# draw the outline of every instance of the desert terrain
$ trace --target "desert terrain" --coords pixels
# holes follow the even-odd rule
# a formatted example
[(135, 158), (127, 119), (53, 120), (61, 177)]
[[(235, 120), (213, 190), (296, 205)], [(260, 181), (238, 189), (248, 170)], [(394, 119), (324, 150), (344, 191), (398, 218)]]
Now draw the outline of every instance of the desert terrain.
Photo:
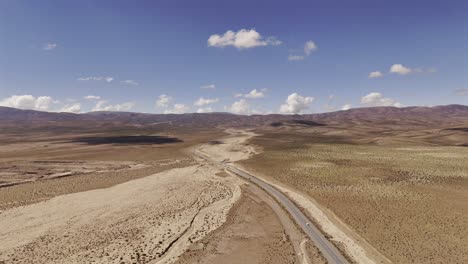
[[(467, 261), (468, 156), (467, 109), (456, 107), (420, 109), (361, 109), (306, 116), (237, 116), (228, 114), (148, 115), (110, 113), (74, 115), (25, 111), (0, 120), (0, 263), (305, 263), (327, 263), (321, 253), (275, 199), (256, 185), (224, 169), (220, 164), (233, 164), (257, 176), (289, 197), (312, 221), (351, 263), (462, 263)], [(210, 163), (195, 154), (197, 150), (206, 153), (215, 163)], [(16, 124), (11, 118), (26, 121)]]
[(458, 133), (463, 129), (450, 129), (434, 126), (430, 129), (424, 126), (387, 124), (373, 128), (369, 126), (341, 125), (332, 126), (300, 125), (295, 124), (270, 127), (264, 127), (256, 131), (260, 135), (249, 140), (262, 153), (242, 162), (244, 167), (286, 188), (295, 190), (305, 197), (313, 198), (327, 214), (345, 224), (351, 235), (372, 246), (392, 262), (399, 263), (465, 263), (468, 257), (465, 249), (468, 245), (467, 217), (468, 213), (468, 148), (459, 146), (468, 143), (468, 134)]
[[(231, 146), (227, 151), (212, 143), (212, 139), (228, 135), (223, 129), (190, 131), (183, 129), (160, 130), (156, 129), (119, 127), (113, 132), (108, 130), (66, 129), (74, 132), (68, 133), (44, 130), (29, 132), (26, 140), (21, 140), (21, 131), (3, 133), (1, 152), (0, 222), (1, 230), (0, 260), (5, 263), (90, 263), (172, 263), (178, 260), (182, 263), (212, 262), (216, 258), (238, 263), (250, 258), (250, 263), (298, 263), (299, 259), (308, 258), (305, 247), (307, 241), (282, 209), (270, 198), (259, 189), (193, 156), (194, 146), (202, 146), (208, 152), (226, 159), (239, 160), (250, 157), (250, 147)], [(238, 259), (239, 254), (247, 254), (244, 259)]]

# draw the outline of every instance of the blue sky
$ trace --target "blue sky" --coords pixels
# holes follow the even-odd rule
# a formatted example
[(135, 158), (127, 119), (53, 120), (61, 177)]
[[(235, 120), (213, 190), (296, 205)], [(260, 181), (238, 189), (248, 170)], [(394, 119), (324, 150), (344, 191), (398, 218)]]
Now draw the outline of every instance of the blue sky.
[(226, 111), (243, 114), (264, 113), (299, 113), (322, 112), (358, 107), (380, 105), (408, 106), (413, 105), (468, 104), (468, 1), (389, 1), (379, 0), (333, 1), (176, 1), (38, 1), (0, 0), (0, 105), (51, 111), (85, 112), (95, 110), (134, 111), (151, 113)]

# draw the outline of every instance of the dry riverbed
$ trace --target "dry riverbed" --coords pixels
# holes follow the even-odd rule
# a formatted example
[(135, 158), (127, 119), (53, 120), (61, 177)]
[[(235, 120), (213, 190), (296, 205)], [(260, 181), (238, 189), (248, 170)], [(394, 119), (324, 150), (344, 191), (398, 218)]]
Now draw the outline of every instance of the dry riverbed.
[[(138, 162), (50, 161), (35, 162), (31, 159), (20, 164), (10, 159), (3, 167), (19, 176), (31, 171), (38, 171), (31, 177), (21, 176), (29, 181), (0, 189), (0, 251), (0, 263), (172, 263), (178, 260), (182, 263), (210, 262), (216, 259), (234, 263), (244, 260), (252, 263), (309, 263), (298, 260), (305, 259), (304, 238), (281, 208), (261, 190), (240, 180), (237, 176), (226, 173), (200, 159), (167, 160)], [(211, 155), (216, 155), (217, 159), (234, 161), (248, 158), (254, 152), (253, 148), (242, 143), (253, 134), (244, 131), (236, 132), (221, 144), (207, 144), (200, 147)], [(62, 177), (46, 177), (62, 170), (73, 172)], [(24, 180), (15, 176), (10, 180)]]
[(192, 241), (196, 241), (222, 224), (230, 208), (241, 194), (235, 177), (219, 177), (215, 175), (216, 171), (207, 166), (191, 166), (184, 168), (171, 170), (128, 182), (108, 188), (59, 196), (43, 202), (10, 209), (3, 212), (0, 219), (0, 259), (10, 263), (89, 263), (94, 261), (102, 263), (111, 262), (146, 262), (150, 260), (164, 260), (160, 263), (170, 262), (184, 251)]

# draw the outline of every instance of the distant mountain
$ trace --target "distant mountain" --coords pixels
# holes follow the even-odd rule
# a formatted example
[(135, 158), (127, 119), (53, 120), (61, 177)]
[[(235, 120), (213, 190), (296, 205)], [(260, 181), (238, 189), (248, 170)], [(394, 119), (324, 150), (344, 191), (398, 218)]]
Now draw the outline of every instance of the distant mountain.
[(0, 107), (0, 123), (7, 123), (12, 124), (20, 122), (24, 125), (31, 124), (39, 124), (44, 125), (62, 123), (91, 122), (102, 122), (120, 124), (138, 124), (143, 125), (163, 123), (171, 123), (177, 125), (197, 125), (201, 126), (212, 125), (255, 126), (267, 125), (272, 123), (285, 122), (289, 124), (309, 126), (338, 124), (342, 123), (359, 125), (360, 124), (410, 124), (417, 125), (440, 124), (455, 124), (468, 121), (468, 106), (460, 105), (446, 105), (431, 107), (406, 107), (402, 108), (388, 107), (357, 108), (343, 111), (316, 114), (294, 115), (282, 115), (278, 114), (245, 116), (228, 113), (199, 113), (177, 114), (155, 114), (124, 112), (92, 112), (80, 114), (66, 113), (46, 112), (31, 110), (23, 110), (5, 107)]
[(393, 107), (380, 107), (358, 108), (352, 109), (345, 111), (341, 111), (319, 114), (306, 115), (306, 119), (310, 119), (330, 123), (341, 122), (358, 124), (363, 123), (386, 124), (390, 123), (407, 125), (410, 124), (418, 124), (422, 125), (433, 124), (444, 124), (457, 123), (461, 121), (468, 121), (468, 106), (460, 105), (443, 105), (445, 106), (423, 107), (405, 107), (401, 108)]
[(45, 121), (43, 122), (58, 121), (71, 121), (80, 120), (84, 117), (82, 115), (70, 113), (63, 113), (47, 112), (31, 110), (25, 110), (7, 107), (0, 107), (0, 122), (11, 121), (34, 122), (38, 122)]

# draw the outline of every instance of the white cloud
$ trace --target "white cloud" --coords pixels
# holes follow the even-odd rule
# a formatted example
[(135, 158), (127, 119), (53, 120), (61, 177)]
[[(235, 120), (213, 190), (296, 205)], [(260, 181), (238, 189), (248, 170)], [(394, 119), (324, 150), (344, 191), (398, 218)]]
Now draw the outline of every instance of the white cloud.
[(298, 114), (302, 112), (304, 110), (308, 109), (314, 100), (314, 98), (312, 97), (305, 97), (295, 93), (289, 95), (285, 102), (285, 104), (281, 105), (280, 110), (281, 113), (290, 114)]
[(375, 92), (373, 92), (366, 95), (361, 98), (361, 104), (368, 106), (389, 106), (402, 107), (403, 105), (395, 100), (391, 98), (388, 98), (384, 97), (381, 93)]
[(164, 94), (163, 94), (158, 97), (159, 98), (156, 102), (156, 106), (159, 107), (163, 108), (167, 108), (169, 104), (172, 101), (172, 97), (168, 96)]
[(248, 93), (244, 94), (240, 93), (235, 94), (234, 97), (239, 98), (239, 97), (243, 97), (251, 99), (261, 98), (265, 97), (265, 92), (269, 90), (266, 88), (264, 88), (260, 90), (254, 89), (252, 90)]
[(308, 57), (313, 51), (317, 50), (317, 45), (312, 41), (307, 41), (304, 46), (304, 52)]
[(230, 30), (226, 32), (222, 35), (214, 34), (209, 37), (208, 41), (208, 46), (213, 47), (220, 47), (233, 46), (239, 49), (247, 49), (256, 47), (260, 46), (275, 45), (280, 45), (282, 42), (273, 37), (264, 38), (254, 29), (246, 30), (248, 29), (242, 29), (236, 32)]
[(296, 55), (290, 54), (288, 57), (288, 61), (300, 61), (305, 59), (305, 56), (309, 56), (313, 51), (317, 50), (317, 46), (314, 41), (307, 41), (304, 45), (303, 52), (304, 50), (304, 55)]
[(81, 81), (102, 81), (111, 82), (115, 79), (112, 77), (96, 76), (95, 77), (91, 76), (89, 77), (81, 77), (76, 80)]
[(124, 80), (120, 82), (122, 83), (134, 86), (138, 86), (139, 84), (139, 83), (133, 80)]
[(288, 61), (297, 61), (304, 60), (305, 57), (301, 55), (289, 55), (288, 57)]
[(50, 51), (55, 49), (58, 45), (55, 43), (47, 43), (43, 45), (43, 50)]
[(117, 104), (113, 105), (109, 104), (109, 102), (105, 100), (100, 100), (102, 101), (98, 101), (92, 111), (128, 111), (132, 109), (135, 105), (135, 102), (126, 102), (121, 104)]
[(163, 113), (166, 114), (178, 114), (187, 113), (190, 109), (190, 107), (183, 104), (177, 103), (172, 106), (172, 108), (169, 108), (169, 105), (172, 103), (173, 99), (172, 97), (164, 94), (163, 94), (159, 96), (157, 101), (156, 102), (156, 107), (164, 109)]
[(383, 74), (379, 71), (374, 71), (370, 73), (369, 72), (368, 78), (379, 78), (383, 77)]
[(352, 108), (352, 105), (350, 104), (346, 104), (342, 106), (341, 110), (348, 110)]
[(468, 96), (468, 88), (464, 88), (466, 89), (458, 89), (454, 91), (455, 94), (461, 96)]
[(43, 96), (35, 97), (31, 95), (13, 95), (12, 97), (5, 98), (0, 101), (0, 106), (10, 107), (22, 109), (29, 109), (36, 110), (45, 111), (49, 110), (51, 106), (54, 102), (53, 98), (47, 96)]
[(393, 73), (402, 75), (406, 75), (412, 72), (413, 70), (410, 68), (406, 67), (401, 64), (393, 64), (390, 68), (390, 73)]
[(263, 91), (257, 91), (257, 89), (253, 89), (253, 90), (249, 92), (250, 93), (243, 95), (247, 98), (263, 98), (265, 95)]
[(197, 113), (209, 113), (214, 111), (212, 107), (207, 107), (205, 108), (199, 108), (197, 109)]
[(84, 99), (89, 100), (100, 100), (101, 98), (100, 96), (90, 95), (86, 96), (85, 95)]
[(180, 114), (187, 113), (190, 109), (191, 108), (183, 104), (174, 104), (173, 108), (171, 109), (166, 109), (164, 112), (164, 114)]
[(218, 98), (210, 99), (206, 99), (202, 97), (198, 99), (194, 104), (196, 106), (202, 106), (215, 103), (219, 101), (219, 99)]
[(210, 85), (205, 85), (200, 87), (201, 89), (214, 90), (216, 89), (216, 86), (213, 84), (208, 84)]
[(391, 73), (403, 75), (413, 74), (420, 73), (436, 73), (437, 71), (437, 69), (433, 67), (427, 68), (426, 69), (422, 68), (410, 68), (405, 66), (401, 64), (393, 64), (390, 68), (389, 72)]
[(225, 109), (233, 113), (240, 114), (250, 114), (250, 112), (251, 112), (249, 103), (244, 99), (240, 99), (239, 101), (234, 102), (231, 106), (225, 107)]
[(36, 98), (35, 107), (35, 109), (43, 111), (45, 111), (49, 110), (50, 106), (54, 103), (54, 101), (51, 97), (47, 96), (40, 96)]
[(81, 111), (81, 104), (79, 103), (73, 103), (75, 104), (66, 105), (59, 110), (59, 112), (63, 112), (78, 113)]
[(22, 109), (30, 109), (37, 110), (36, 107), (36, 97), (35, 97), (31, 95), (13, 95), (13, 96), (6, 98), (0, 101), (0, 106), (11, 107)]

